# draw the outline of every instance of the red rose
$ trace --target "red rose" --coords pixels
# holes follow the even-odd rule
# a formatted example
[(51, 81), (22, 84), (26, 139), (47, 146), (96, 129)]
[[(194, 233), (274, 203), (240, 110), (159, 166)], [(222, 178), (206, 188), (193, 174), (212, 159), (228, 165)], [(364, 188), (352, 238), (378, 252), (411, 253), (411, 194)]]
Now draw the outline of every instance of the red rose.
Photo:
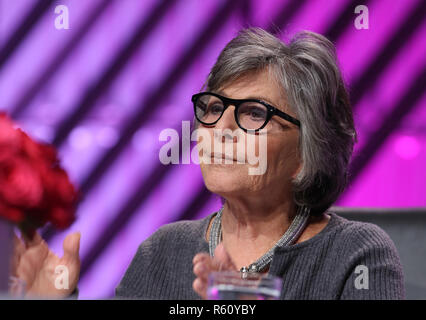
[(21, 223), (25, 218), (25, 216), (23, 212), (15, 208), (9, 206), (5, 206), (0, 200), (0, 218), (4, 218), (15, 223)]
[(19, 132), (15, 129), (13, 124), (10, 120), (4, 113), (0, 113), (0, 146), (2, 145), (13, 146), (18, 146), (20, 138), (20, 136)]
[(61, 207), (55, 207), (51, 209), (49, 216), (49, 221), (56, 227), (60, 229), (63, 229), (71, 225), (75, 218), (72, 212), (68, 211)]
[(16, 129), (11, 121), (5, 115), (0, 113), (0, 216), (14, 222), (18, 222), (27, 227), (37, 228), (48, 222), (61, 229), (68, 227), (75, 219), (74, 213), (79, 194), (70, 181), (66, 172), (60, 167), (56, 150), (53, 146), (36, 142), (20, 129)]
[(21, 206), (27, 208), (35, 207), (40, 204), (43, 194), (43, 190), (39, 174), (34, 169), (29, 162), (25, 161), (19, 157), (14, 157), (0, 162), (0, 197), (7, 203), (14, 206)]
[(38, 143), (34, 141), (25, 133), (21, 131), (21, 137), (22, 153), (26, 156), (31, 160), (42, 161), (49, 165), (54, 165), (57, 161), (58, 163), (56, 150), (51, 146), (46, 144)]

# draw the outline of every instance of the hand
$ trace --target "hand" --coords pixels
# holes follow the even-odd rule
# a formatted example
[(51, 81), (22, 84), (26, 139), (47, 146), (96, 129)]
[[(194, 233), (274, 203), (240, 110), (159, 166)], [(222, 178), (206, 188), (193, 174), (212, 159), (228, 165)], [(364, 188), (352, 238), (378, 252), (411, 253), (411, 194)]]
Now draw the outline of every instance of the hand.
[[(64, 256), (60, 258), (49, 249), (47, 243), (42, 239), (40, 235), (36, 232), (32, 239), (25, 238), (22, 240), (15, 235), (14, 240), (14, 251), (12, 259), (12, 275), (26, 282), (25, 297), (60, 298), (64, 298), (70, 295), (77, 286), (80, 272), (80, 266), (79, 249), (81, 236), (79, 232), (67, 235), (63, 243)], [(65, 266), (68, 271), (68, 289), (64, 288), (56, 289), (55, 282), (58, 277), (66, 276), (65, 273), (61, 275), (56, 273), (56, 268), (60, 265)], [(62, 285), (67, 284), (63, 280)]]
[(207, 286), (208, 276), (211, 272), (220, 271), (236, 271), (237, 269), (231, 258), (225, 249), (221, 242), (215, 249), (214, 257), (212, 259), (209, 254), (204, 252), (198, 254), (194, 256), (193, 263), (193, 271), (196, 276), (196, 278), (193, 283), (193, 288), (203, 299), (207, 299)]

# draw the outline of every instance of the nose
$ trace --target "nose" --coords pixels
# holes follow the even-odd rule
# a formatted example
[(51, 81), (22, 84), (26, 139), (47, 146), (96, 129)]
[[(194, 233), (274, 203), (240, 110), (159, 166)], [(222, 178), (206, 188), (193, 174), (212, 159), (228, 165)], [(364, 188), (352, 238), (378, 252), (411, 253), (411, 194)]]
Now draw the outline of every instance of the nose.
[(231, 105), (224, 111), (224, 112), (218, 122), (216, 123), (215, 128), (218, 129), (224, 130), (225, 129), (229, 129), (233, 131), (238, 128), (234, 115), (235, 106)]
[(234, 134), (236, 129), (237, 131), (239, 128), (236, 122), (234, 115), (235, 106), (231, 105), (224, 111), (222, 116), (216, 124), (214, 128), (214, 134), (215, 138), (224, 143), (227, 140), (231, 140), (234, 142), (238, 142), (238, 137)]

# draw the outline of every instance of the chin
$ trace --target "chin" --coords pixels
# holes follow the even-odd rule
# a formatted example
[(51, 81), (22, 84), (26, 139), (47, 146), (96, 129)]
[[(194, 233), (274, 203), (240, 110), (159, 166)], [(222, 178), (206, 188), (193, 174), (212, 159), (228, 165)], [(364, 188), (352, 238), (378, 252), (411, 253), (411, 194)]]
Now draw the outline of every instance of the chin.
[(207, 165), (202, 167), (202, 173), (205, 185), (208, 190), (219, 195), (223, 194), (236, 192), (241, 190), (244, 185), (244, 181), (246, 181), (248, 177), (247, 167), (241, 165), (241, 168), (236, 168), (235, 165)]

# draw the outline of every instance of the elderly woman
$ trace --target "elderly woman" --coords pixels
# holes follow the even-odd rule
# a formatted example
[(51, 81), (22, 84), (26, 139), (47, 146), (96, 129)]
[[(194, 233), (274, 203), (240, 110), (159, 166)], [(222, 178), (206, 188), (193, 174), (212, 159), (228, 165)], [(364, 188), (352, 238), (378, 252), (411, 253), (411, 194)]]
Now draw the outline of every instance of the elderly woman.
[[(346, 187), (348, 167), (356, 137), (351, 109), (342, 76), (336, 62), (336, 55), (332, 43), (320, 35), (310, 32), (298, 33), (288, 45), (260, 28), (249, 28), (241, 31), (222, 51), (208, 77), (204, 91), (193, 96), (197, 131), (203, 129), (219, 152), (202, 152), (200, 165), (206, 187), (213, 193), (221, 196), (223, 205), (220, 210), (198, 221), (183, 221), (163, 226), (140, 245), (128, 269), (116, 289), (116, 296), (124, 298), (168, 299), (189, 299), (206, 298), (207, 278), (211, 272), (221, 270), (267, 273), (281, 277), (283, 281), (282, 299), (404, 299), (403, 273), (396, 249), (389, 237), (375, 225), (349, 221), (331, 212), (329, 208)], [(65, 260), (60, 261), (71, 268), (70, 290), (58, 292), (43, 274), (44, 268), (38, 259), (38, 266), (25, 261), (25, 249), (21, 254), (17, 273), (29, 283), (29, 293), (66, 296), (76, 288), (79, 270), (78, 246), (80, 236), (73, 234), (64, 241)], [(249, 174), (249, 168), (256, 165), (235, 156), (241, 150), (245, 150), (246, 156), (251, 146), (262, 159), (267, 159), (266, 169), (260, 174)], [(44, 241), (38, 235), (29, 246), (44, 248), (44, 264), (51, 267), (60, 260), (52, 258)], [(357, 285), (360, 267), (369, 274), (362, 286)], [(262, 141), (266, 142), (266, 154), (261, 148)], [(245, 144), (246, 149), (238, 149), (240, 144)], [(250, 135), (252, 144), (247, 143)]]

